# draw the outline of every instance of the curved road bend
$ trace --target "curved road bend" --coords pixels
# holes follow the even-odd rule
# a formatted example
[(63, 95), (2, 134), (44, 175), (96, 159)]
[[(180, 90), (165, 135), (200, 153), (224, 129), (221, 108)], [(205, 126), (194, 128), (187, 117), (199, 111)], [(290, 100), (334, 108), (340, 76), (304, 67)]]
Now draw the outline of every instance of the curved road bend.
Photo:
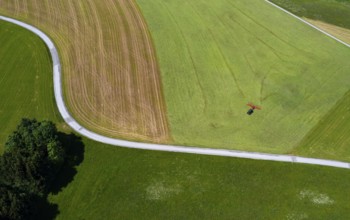
[[(93, 140), (107, 144), (130, 148), (150, 150), (185, 153), (220, 156), (272, 161), (276, 161), (296, 163), (309, 164), (342, 168), (350, 169), (350, 163), (338, 161), (309, 158), (285, 155), (269, 154), (254, 152), (237, 151), (233, 150), (192, 147), (178, 146), (143, 143), (129, 141), (106, 137), (88, 130), (80, 125), (69, 113), (63, 99), (62, 88), (61, 66), (57, 50), (54, 44), (48, 36), (35, 27), (20, 21), (8, 17), (0, 16), (0, 19), (20, 26), (29, 30), (41, 38), (45, 43), (50, 51), (53, 63), (54, 94), (59, 111), (66, 123), (78, 133)], [(319, 30), (318, 28), (302, 20), (305, 23)], [(290, 14), (290, 13), (269, 2), (269, 3)], [(350, 46), (335, 38), (336, 40), (350, 47)], [(320, 31), (333, 38), (333, 37), (321, 30)], [(295, 15), (291, 14), (292, 16), (296, 17)]]

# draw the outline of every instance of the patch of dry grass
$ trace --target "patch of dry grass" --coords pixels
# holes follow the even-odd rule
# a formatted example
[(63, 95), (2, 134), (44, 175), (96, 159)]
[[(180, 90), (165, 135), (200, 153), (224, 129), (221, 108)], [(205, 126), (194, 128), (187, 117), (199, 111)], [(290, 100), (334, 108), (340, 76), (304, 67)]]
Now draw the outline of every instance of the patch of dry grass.
[(156, 142), (168, 142), (170, 138), (163, 95), (162, 96), (160, 75), (151, 39), (144, 20), (139, 11), (134, 1), (120, 0), (77, 0), (73, 1), (65, 0), (0, 0), (0, 13), (12, 17), (28, 22), (38, 27), (50, 35), (55, 42), (59, 49), (63, 66), (63, 78), (66, 102), (71, 112), (80, 123), (92, 130), (109, 136)]
[(307, 18), (302, 18), (305, 20), (314, 25), (327, 32), (345, 42), (350, 44), (350, 30), (345, 28), (344, 28), (334, 25), (324, 22), (316, 20), (309, 19)]

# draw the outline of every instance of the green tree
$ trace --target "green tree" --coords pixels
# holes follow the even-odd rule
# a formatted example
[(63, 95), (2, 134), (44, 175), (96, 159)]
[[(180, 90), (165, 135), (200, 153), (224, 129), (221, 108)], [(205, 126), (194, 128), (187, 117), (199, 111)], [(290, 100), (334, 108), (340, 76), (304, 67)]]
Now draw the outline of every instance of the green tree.
[(31, 208), (30, 206), (32, 197), (28, 193), (24, 192), (20, 192), (19, 190), (3, 185), (0, 184), (0, 219), (17, 220), (28, 219), (31, 213)]
[(49, 121), (43, 121), (39, 122), (34, 119), (22, 119), (16, 130), (9, 136), (1, 163), (2, 168), (0, 168), (5, 174), (2, 175), (4, 180), (7, 184), (22, 187), (26, 187), (29, 192), (41, 195), (47, 191), (52, 180), (61, 167), (65, 158), (65, 151), (58, 138), (58, 132), (55, 125)]
[(2, 182), (8, 185), (24, 189), (29, 192), (35, 194), (42, 195), (46, 192), (49, 182), (51, 178), (51, 167), (47, 160), (40, 153), (36, 153), (33, 155), (28, 155), (25, 151), (14, 148), (12, 150), (4, 153), (0, 161), (0, 177)]
[(53, 141), (47, 144), (48, 157), (51, 162), (56, 170), (60, 168), (62, 165), (64, 161), (65, 157), (65, 152), (63, 148), (60, 143), (61, 142)]
[(5, 152), (0, 158), (0, 219), (7, 219), (11, 220), (24, 219), (30, 219), (35, 212), (35, 207), (39, 205), (45, 205), (46, 197), (53, 179), (62, 166), (65, 160), (65, 150), (59, 139), (57, 128), (51, 121), (38, 121), (34, 119), (25, 119), (21, 121), (16, 130), (9, 136), (5, 146)]

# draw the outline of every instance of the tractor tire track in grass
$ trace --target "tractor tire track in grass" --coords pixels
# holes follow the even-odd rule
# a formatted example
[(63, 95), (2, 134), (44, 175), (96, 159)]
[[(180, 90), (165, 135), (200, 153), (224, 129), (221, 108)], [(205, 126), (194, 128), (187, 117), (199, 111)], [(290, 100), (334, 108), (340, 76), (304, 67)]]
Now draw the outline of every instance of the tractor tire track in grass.
[[(235, 73), (232, 68), (229, 64), (226, 57), (225, 57), (223, 52), (222, 51), (222, 50), (217, 42), (217, 40), (211, 29), (208, 29), (208, 31), (212, 39), (215, 43), (215, 45), (226, 66), (226, 67), (229, 71), (233, 78), (236, 86), (238, 90), (242, 97), (245, 97), (245, 95), (241, 87), (240, 86)], [(204, 25), (203, 19), (201, 15), (191, 3), (190, 1), (188, 4), (191, 5), (192, 9), (203, 25)]]
[(200, 79), (197, 68), (196, 67), (196, 62), (195, 62), (188, 43), (184, 34), (180, 26), (177, 22), (174, 15), (171, 12), (164, 3), (164, 7), (179, 31), (180, 34), (186, 47), (186, 51), (191, 61), (191, 65), (193, 66), (194, 72), (195, 77), (198, 85), (200, 89), (203, 105), (202, 110), (203, 114), (206, 110), (207, 106), (208, 106), (206, 97), (205, 96), (204, 88), (200, 80)]
[[(254, 23), (263, 29), (268, 32), (278, 40), (284, 43), (294, 49), (299, 51), (304, 52), (302, 49), (298, 48), (286, 41), (268, 28), (266, 27), (251, 16), (246, 13), (242, 10), (237, 7), (230, 1), (228, 1), (228, 3), (243, 15), (253, 22)], [(270, 48), (274, 50), (272, 47)], [(267, 44), (266, 46), (268, 46)]]

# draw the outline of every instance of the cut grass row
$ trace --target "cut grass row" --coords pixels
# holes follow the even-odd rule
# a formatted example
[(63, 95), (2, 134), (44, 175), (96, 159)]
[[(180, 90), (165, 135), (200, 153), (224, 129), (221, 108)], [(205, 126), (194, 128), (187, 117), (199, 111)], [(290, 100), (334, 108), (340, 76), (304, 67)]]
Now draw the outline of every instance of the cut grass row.
[[(231, 219), (298, 219), (302, 218), (317, 219), (350, 219), (348, 199), (350, 195), (350, 173), (346, 170), (322, 167), (238, 159), (219, 157), (135, 150), (112, 147), (82, 138), (85, 145), (83, 161), (74, 173), (62, 172), (57, 182), (64, 182), (68, 176), (74, 176), (73, 181), (56, 194), (50, 196), (50, 202), (59, 205), (57, 219)], [(10, 127), (14, 128), (23, 116), (53, 120), (57, 123), (62, 122), (57, 113), (52, 92), (52, 75), (49, 54), (41, 41), (30, 32), (4, 22), (0, 22), (0, 40), (6, 49), (1, 57), (0, 70), (7, 70), (7, 74), (1, 72), (0, 88), (7, 87), (7, 82), (17, 82), (8, 87), (7, 92), (0, 93), (0, 100), (6, 100), (9, 96), (8, 108), (3, 109), (0, 118), (1, 125), (11, 118), (5, 127), (1, 126), (1, 133), (5, 136), (10, 135)], [(37, 101), (19, 111), (27, 100), (31, 100), (36, 90), (37, 92)], [(21, 46), (25, 44), (29, 51), (37, 51), (31, 56), (23, 58), (23, 54), (28, 53)], [(41, 209), (42, 213), (39, 219), (52, 215), (49, 209)], [(22, 86), (20, 91), (14, 95), (11, 89), (25, 83), (27, 86)], [(32, 81), (36, 79), (37, 91)], [(17, 71), (16, 67), (22, 67), (22, 71)], [(37, 62), (42, 66), (38, 69)], [(21, 40), (22, 44), (15, 40)]]
[(332, 159), (339, 159), (339, 155), (342, 155), (342, 159), (345, 160), (350, 161), (350, 102), (350, 91), (343, 96), (328, 114), (324, 116), (322, 120), (317, 124), (299, 144), (293, 153), (301, 154), (306, 156), (319, 157), (324, 157)]
[[(350, 49), (344, 46), (261, 0), (220, 0), (212, 1), (198, 0), (189, 2), (181, 0), (137, 0), (148, 23), (156, 48), (161, 70), (171, 130), (175, 142), (180, 144), (276, 153), (290, 153), (304, 137), (309, 132), (349, 89), (350, 83)], [(248, 101), (262, 106), (263, 110), (255, 113), (250, 118), (246, 114)], [(341, 153), (336, 153), (337, 159), (349, 159)], [(336, 146), (329, 146), (336, 151)]]
[(91, 130), (109, 136), (136, 140), (156, 142), (168, 142), (170, 139), (163, 95), (161, 89), (160, 76), (151, 40), (143, 19), (134, 1), (112, 0), (103, 0), (99, 1), (91, 0), (70, 1), (66, 0), (1, 0), (0, 5), (0, 12), (5, 15), (26, 21), (38, 27), (49, 35), (56, 44), (60, 52), (63, 70), (63, 77), (65, 100), (70, 111), (77, 121)]

